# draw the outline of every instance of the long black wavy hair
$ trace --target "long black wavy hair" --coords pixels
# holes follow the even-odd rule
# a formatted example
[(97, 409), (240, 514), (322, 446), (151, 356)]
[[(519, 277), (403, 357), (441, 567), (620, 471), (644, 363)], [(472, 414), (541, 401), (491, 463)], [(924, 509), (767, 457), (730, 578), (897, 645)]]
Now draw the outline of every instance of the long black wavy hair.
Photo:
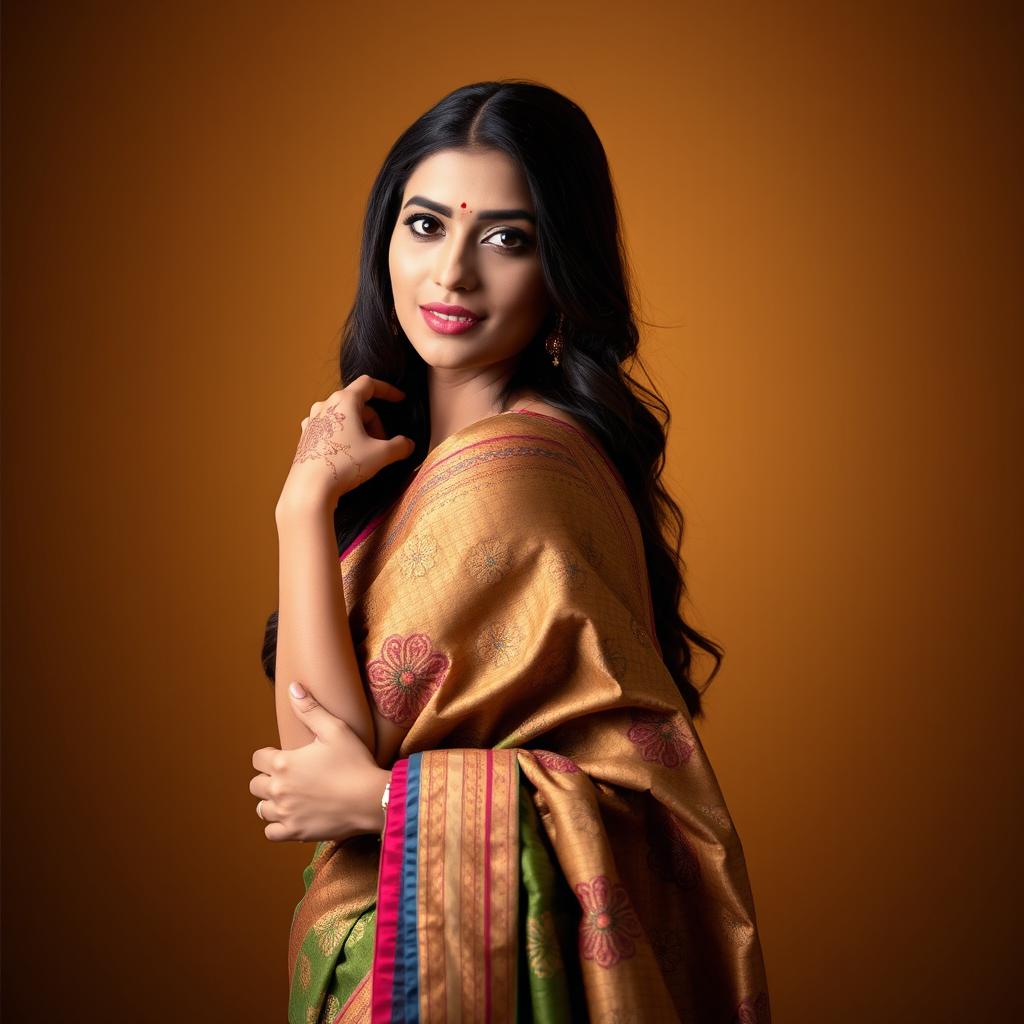
[[(538, 251), (552, 307), (496, 399), (505, 409), (524, 388), (579, 419), (599, 439), (625, 481), (642, 530), (659, 645), (693, 719), (705, 715), (701, 695), (690, 676), (694, 646), (708, 652), (716, 661), (704, 689), (719, 671), (723, 649), (685, 621), (682, 611), (685, 564), (680, 555), (684, 529), (684, 515), (661, 482), (670, 414), (639, 357), (632, 283), (619, 226), (619, 211), (603, 146), (587, 115), (570, 99), (547, 86), (521, 78), (472, 83), (452, 91), (414, 121), (392, 145), (374, 182), (365, 212), (357, 292), (341, 333), (340, 372), (343, 387), (364, 373), (399, 386), (408, 397), (403, 403), (373, 402), (389, 436), (405, 434), (417, 443), (411, 457), (390, 464), (343, 498), (333, 516), (340, 554), (374, 516), (398, 498), (430, 445), (427, 366), (402, 332), (392, 333), (393, 298), (389, 268), (390, 241), (407, 181), (421, 160), (441, 150), (500, 150), (517, 162), (527, 179), (537, 215)], [(263, 671), (273, 683), (278, 612), (268, 618), (262, 654)], [(559, 312), (563, 314), (561, 365), (554, 367), (544, 345)], [(651, 387), (642, 386), (630, 373), (638, 364)]]

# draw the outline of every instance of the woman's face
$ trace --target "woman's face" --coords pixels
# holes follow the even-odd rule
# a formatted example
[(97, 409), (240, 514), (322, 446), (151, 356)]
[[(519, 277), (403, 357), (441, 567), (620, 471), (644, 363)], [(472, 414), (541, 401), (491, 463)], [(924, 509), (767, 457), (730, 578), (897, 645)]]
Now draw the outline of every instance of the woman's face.
[[(537, 252), (535, 213), (524, 174), (513, 160), (500, 151), (443, 150), (424, 159), (415, 168), (406, 185), (389, 249), (389, 265), (398, 322), (419, 355), (433, 368), (461, 369), (511, 366), (538, 329), (550, 305)], [(424, 314), (423, 307), (434, 303), (461, 307), (480, 318), (464, 331)]]

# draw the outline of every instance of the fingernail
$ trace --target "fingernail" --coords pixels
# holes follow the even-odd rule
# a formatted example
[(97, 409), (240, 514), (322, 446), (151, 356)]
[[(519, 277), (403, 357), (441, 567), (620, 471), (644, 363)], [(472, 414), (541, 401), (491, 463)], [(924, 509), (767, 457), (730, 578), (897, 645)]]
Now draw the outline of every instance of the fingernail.
[(301, 698), (306, 695), (305, 691), (301, 684), (293, 681), (289, 686), (289, 689), (292, 695), (297, 698)]

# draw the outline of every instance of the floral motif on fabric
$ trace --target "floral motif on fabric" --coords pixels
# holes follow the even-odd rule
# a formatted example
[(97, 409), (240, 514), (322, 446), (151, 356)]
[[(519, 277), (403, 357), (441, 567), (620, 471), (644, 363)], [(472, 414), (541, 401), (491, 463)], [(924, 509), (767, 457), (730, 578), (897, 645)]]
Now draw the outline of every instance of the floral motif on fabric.
[(632, 724), (625, 735), (640, 748), (644, 760), (659, 763), (668, 768), (676, 768), (689, 760), (695, 748), (683, 723), (681, 712), (665, 713), (642, 709), (631, 709)]
[(653, 646), (649, 632), (636, 618), (631, 615), (630, 622), (630, 630), (631, 634), (638, 644), (644, 647), (651, 647)]
[(311, 963), (308, 955), (303, 951), (299, 953), (298, 968), (299, 979), (303, 990), (308, 989), (311, 979)]
[(698, 809), (710, 820), (723, 829), (733, 829), (733, 824), (725, 809), (726, 808), (703, 804), (699, 804)]
[(580, 953), (586, 959), (593, 960), (606, 969), (635, 955), (637, 940), (644, 934), (625, 887), (602, 874), (589, 881), (576, 884), (574, 890), (583, 910), (579, 933)]
[(569, 757), (551, 751), (540, 749), (535, 749), (531, 751), (536, 760), (544, 767), (550, 771), (570, 773), (580, 773), (580, 767)]
[(319, 1017), (320, 1024), (332, 1024), (343, 1007), (340, 1001), (333, 993), (328, 995), (323, 1005), (323, 1008)]
[(528, 964), (534, 975), (539, 978), (551, 977), (563, 967), (552, 916), (550, 911), (543, 911), (538, 917), (527, 917), (527, 932), (526, 941)]
[(617, 679), (622, 679), (626, 674), (628, 667), (628, 660), (614, 640), (608, 637), (602, 637), (599, 643), (602, 656), (609, 668), (612, 675)]
[(434, 567), (438, 545), (436, 540), (430, 532), (422, 532), (414, 535), (408, 540), (399, 553), (400, 568), (403, 576), (407, 579), (425, 576), (429, 570)]
[(465, 568), (473, 578), (482, 583), (493, 583), (499, 581), (512, 566), (511, 552), (508, 544), (500, 538), (488, 538), (477, 543), (470, 548), (465, 560)]
[(320, 950), (325, 957), (334, 954), (342, 941), (342, 930), (344, 915), (343, 910), (335, 909), (326, 913), (313, 923), (313, 927)]
[(401, 726), (410, 725), (426, 705), (434, 692), (440, 687), (450, 668), (450, 659), (443, 651), (435, 650), (429, 637), (423, 633), (416, 632), (404, 637), (395, 633), (383, 641), (379, 657), (368, 662), (366, 670), (373, 699), (383, 717)]
[(599, 834), (601, 827), (600, 817), (598, 812), (589, 801), (582, 797), (570, 797), (569, 818), (576, 831), (593, 836)]
[(350, 947), (359, 942), (364, 936), (366, 932), (368, 920), (373, 918), (372, 914), (368, 917), (360, 917), (352, 928), (346, 941), (346, 945)]
[(738, 1006), (734, 1020), (734, 1024), (771, 1024), (771, 1016), (768, 993), (762, 991), (755, 997), (749, 997), (743, 1000)]
[(588, 570), (581, 563), (574, 553), (568, 550), (558, 550), (549, 564), (549, 570), (552, 576), (564, 586), (570, 589), (575, 589), (584, 586), (589, 576)]
[(648, 867), (665, 881), (673, 881), (684, 889), (694, 888), (699, 882), (701, 873), (699, 859), (687, 836), (684, 824), (669, 810), (662, 807), (657, 826), (649, 831), (649, 849), (647, 861)]
[(524, 635), (514, 621), (506, 619), (491, 623), (485, 627), (477, 639), (477, 652), (481, 659), (492, 665), (504, 665), (515, 661), (519, 654)]

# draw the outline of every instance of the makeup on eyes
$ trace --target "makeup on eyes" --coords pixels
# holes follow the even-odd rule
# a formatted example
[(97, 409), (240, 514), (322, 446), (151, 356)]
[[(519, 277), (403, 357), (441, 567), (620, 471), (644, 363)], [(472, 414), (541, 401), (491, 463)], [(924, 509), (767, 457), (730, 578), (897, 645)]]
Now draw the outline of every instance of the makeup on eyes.
[[(510, 252), (517, 252), (524, 251), (532, 247), (533, 241), (526, 233), (518, 229), (509, 227), (503, 227), (492, 232), (488, 239), (503, 235), (510, 235), (519, 240), (520, 244), (513, 246), (499, 244), (491, 247)], [(418, 220), (431, 220), (439, 222), (433, 215), (422, 213), (413, 213), (403, 219), (402, 223), (409, 227), (410, 232), (416, 239), (427, 240), (436, 236), (432, 234), (424, 234), (411, 226)]]

